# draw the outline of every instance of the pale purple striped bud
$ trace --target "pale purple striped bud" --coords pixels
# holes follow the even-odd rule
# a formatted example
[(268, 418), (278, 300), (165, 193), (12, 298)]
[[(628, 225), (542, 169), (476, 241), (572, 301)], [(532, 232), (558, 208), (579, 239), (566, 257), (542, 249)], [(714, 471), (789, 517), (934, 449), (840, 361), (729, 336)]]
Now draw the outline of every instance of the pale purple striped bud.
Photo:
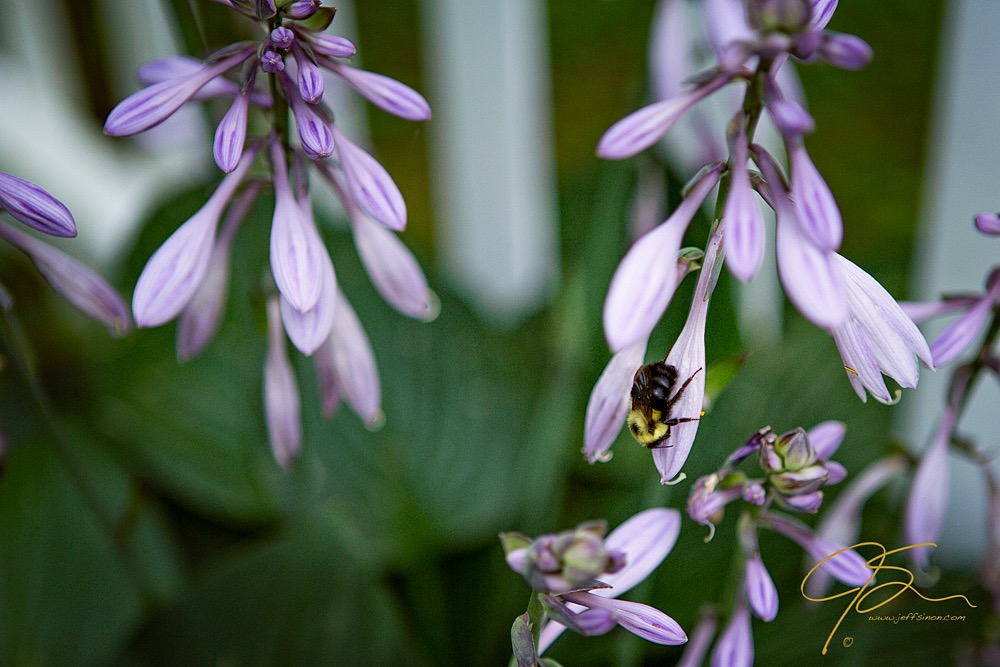
[[(178, 77), (191, 75), (201, 69), (202, 63), (198, 59), (187, 56), (169, 56), (144, 63), (137, 71), (137, 77), (140, 82), (147, 85), (157, 83)], [(217, 76), (206, 83), (191, 99), (196, 100), (203, 100), (221, 96), (229, 98), (238, 95), (241, 90), (240, 86), (222, 76)], [(250, 91), (250, 101), (257, 106), (266, 107), (271, 106), (272, 102), (268, 94), (256, 91)]]
[(747, 168), (747, 153), (746, 136), (740, 123), (740, 130), (735, 138), (732, 156), (730, 163), (730, 186), (722, 216), (726, 247), (726, 263), (733, 275), (743, 282), (749, 281), (759, 270), (764, 258), (764, 225), (763, 216), (752, 189)]
[(285, 68), (285, 64), (283, 59), (280, 54), (272, 50), (266, 50), (260, 57), (260, 64), (261, 68), (265, 73), (272, 74), (283, 72)]
[[(951, 433), (955, 420), (956, 410), (954, 405), (949, 405), (943, 413), (932, 443), (924, 454), (916, 471), (909, 493), (904, 515), (904, 525), (907, 544), (937, 543), (943, 529), (948, 500), (950, 478), (948, 456)], [(931, 547), (923, 546), (910, 549), (906, 552), (916, 566), (924, 570), (928, 567)]]
[(943, 330), (930, 348), (935, 367), (939, 367), (949, 364), (967, 351), (977, 340), (983, 332), (1000, 296), (1000, 275), (996, 275), (991, 278), (987, 293), (964, 313)]
[(344, 174), (348, 189), (356, 203), (368, 214), (377, 221), (396, 231), (400, 231), (405, 228), (407, 215), (405, 202), (397, 186), (381, 164), (373, 157), (348, 139), (334, 124), (332, 130), (340, 167)]
[(701, 667), (716, 632), (718, 620), (713, 610), (703, 610), (699, 620), (678, 662), (676, 667)]
[(793, 141), (788, 144), (788, 149), (791, 166), (791, 194), (796, 203), (801, 232), (814, 246), (823, 251), (836, 251), (842, 242), (843, 228), (841, 213), (828, 186), (818, 171), (801, 143)]
[(335, 307), (336, 313), (330, 335), (315, 354), (314, 361), (321, 374), (332, 374), (335, 384), (352, 410), (356, 413), (371, 427), (378, 426), (382, 422), (380, 382), (374, 354), (366, 334), (356, 314), (343, 294), (337, 289)]
[(245, 90), (236, 96), (230, 108), (217, 127), (213, 147), (213, 153), (216, 163), (222, 171), (228, 173), (235, 169), (243, 153), (247, 130), (248, 110), (252, 80)]
[(270, 265), (278, 289), (291, 306), (301, 312), (309, 311), (315, 306), (320, 296), (323, 280), (325, 247), (316, 234), (310, 232), (312, 221), (307, 219), (292, 192), (289, 184), (283, 148), (275, 139), (271, 146), (271, 158), (274, 177), (275, 205), (270, 240)]
[(0, 171), (0, 207), (20, 222), (43, 233), (59, 237), (75, 237), (77, 233), (75, 220), (66, 206), (42, 188), (28, 181)]
[(869, 580), (871, 573), (864, 558), (852, 549), (846, 549), (838, 544), (831, 542), (816, 534), (805, 524), (789, 516), (775, 512), (761, 513), (761, 525), (768, 527), (782, 534), (799, 545), (816, 562), (822, 562), (821, 568), (848, 586), (865, 586)]
[(354, 241), (365, 269), (379, 293), (391, 306), (404, 315), (426, 321), (434, 319), (439, 311), (439, 303), (428, 285), (424, 274), (412, 252), (390, 231), (361, 211), (357, 209), (350, 217)]
[(245, 218), (262, 187), (261, 182), (256, 182), (236, 196), (226, 215), (210, 258), (208, 271), (178, 320), (176, 350), (178, 360), (184, 362), (198, 355), (206, 346), (216, 331), (222, 318), (228, 288), (232, 241), (238, 227)]
[(123, 100), (109, 114), (104, 127), (105, 133), (112, 136), (127, 136), (139, 133), (157, 125), (165, 120), (190, 99), (208, 82), (247, 59), (254, 51), (254, 46), (234, 45), (211, 57), (198, 69), (188, 75), (177, 77), (148, 86)]
[(742, 490), (742, 497), (744, 501), (759, 507), (763, 505), (766, 499), (766, 491), (761, 483), (754, 480), (743, 485)]
[(285, 297), (281, 298), (281, 314), (286, 332), (294, 345), (305, 355), (311, 355), (320, 347), (329, 336), (333, 327), (337, 300), (337, 284), (333, 264), (311, 218), (308, 201), (303, 205), (299, 204), (303, 209), (303, 217), (307, 219), (307, 233), (313, 237), (311, 243), (316, 249), (320, 260), (322, 275), (319, 295), (315, 305), (306, 311), (298, 311)]
[(595, 384), (588, 401), (585, 416), (584, 445), (583, 452), (590, 463), (607, 460), (609, 449), (619, 432), (629, 410), (629, 395), (636, 369), (642, 365), (646, 349), (646, 338), (614, 354)]
[(271, 31), (270, 36), (271, 41), (278, 49), (286, 51), (290, 49), (294, 41), (294, 32), (284, 26), (280, 26)]
[(988, 213), (984, 212), (976, 215), (974, 220), (977, 230), (984, 234), (995, 236), (1000, 234), (1000, 215), (993, 213)]
[(775, 618), (778, 610), (779, 603), (777, 591), (770, 576), (759, 555), (759, 553), (746, 560), (745, 571), (745, 592), (746, 598), (754, 614), (763, 621), (769, 622)]
[(606, 610), (612, 613), (617, 623), (630, 632), (648, 641), (663, 645), (678, 645), (687, 642), (687, 637), (682, 628), (668, 615), (652, 607), (639, 603), (607, 598), (587, 592), (578, 592), (561, 595), (562, 599), (593, 609)]
[(319, 33), (310, 33), (308, 37), (310, 46), (315, 53), (330, 58), (349, 58), (356, 54), (356, 46), (349, 40), (343, 37)]
[(297, 67), (297, 82), (299, 94), (303, 100), (309, 103), (317, 103), (322, 97), (324, 90), (324, 79), (318, 66), (306, 53), (301, 47), (296, 44), (291, 48)]
[(602, 136), (597, 148), (597, 155), (605, 159), (623, 159), (631, 157), (651, 146), (667, 133), (672, 126), (684, 113), (698, 102), (721, 88), (729, 81), (730, 75), (726, 73), (717, 76), (706, 83), (676, 97), (652, 104), (632, 113), (616, 123)]
[(864, 68), (872, 58), (873, 52), (870, 46), (862, 39), (854, 35), (825, 31), (820, 47), (820, 55), (839, 68), (850, 70), (858, 70)]
[(704, 404), (706, 368), (705, 345), (705, 329), (710, 298), (718, 276), (720, 256), (723, 242), (721, 227), (709, 239), (705, 252), (704, 262), (698, 280), (686, 322), (664, 362), (677, 368), (678, 378), (690, 379), (690, 383), (671, 409), (676, 416), (695, 419), (673, 426), (669, 446), (653, 449), (653, 460), (661, 476), (661, 483), (667, 484), (673, 482), (686, 461), (695, 440)]
[(325, 65), (343, 79), (369, 101), (389, 113), (411, 121), (424, 121), (431, 118), (431, 109), (422, 95), (399, 81), (383, 75), (354, 68), (338, 62), (330, 61)]
[(834, 461), (826, 461), (822, 464), (826, 467), (828, 473), (828, 477), (825, 485), (833, 485), (838, 484), (847, 477), (847, 470), (840, 464)]
[(798, 495), (782, 495), (778, 496), (780, 502), (788, 508), (802, 513), (815, 514), (821, 506), (824, 498), (823, 491), (814, 491), (810, 493), (803, 493), (799, 490)]
[(683, 236), (691, 220), (706, 197), (718, 181), (720, 168), (714, 168), (703, 175), (669, 218), (634, 243), (617, 268), (610, 284), (604, 306), (603, 321), (605, 336), (612, 351), (617, 352), (647, 338), (662, 316), (672, 297), (677, 285), (678, 268), (677, 259)]
[(745, 605), (739, 604), (735, 609), (726, 627), (721, 634), (711, 654), (710, 663), (711, 667), (749, 667), (753, 664), (754, 650), (750, 614)]
[(282, 74), (280, 78), (285, 96), (291, 108), (302, 147), (306, 155), (313, 160), (320, 160), (332, 155), (334, 148), (334, 136), (331, 123), (318, 111), (316, 106), (306, 103), (301, 97), (297, 89), (287, 75)]
[(0, 223), (0, 236), (26, 254), (49, 283), (75, 307), (85, 314), (106, 325), (114, 335), (126, 333), (131, 326), (127, 307), (118, 293), (103, 279), (83, 264), (69, 255), (14, 227)]
[(269, 441), (274, 458), (282, 467), (287, 468), (298, 455), (301, 447), (301, 431), (300, 402), (297, 383), (287, 352), (280, 316), (279, 298), (275, 297), (269, 300), (267, 305), (268, 325), (268, 350), (265, 362), (264, 375), (264, 405)]
[(285, 16), (291, 19), (296, 20), (306, 19), (313, 15), (320, 6), (320, 0), (295, 0), (284, 7), (284, 12)]
[(815, 123), (812, 117), (801, 104), (794, 100), (782, 99), (777, 99), (767, 102), (767, 110), (775, 125), (784, 136), (799, 136), (810, 133), (815, 129)]
[(137, 326), (144, 327), (158, 326), (176, 317), (191, 300), (208, 270), (216, 229), (223, 210), (254, 161), (256, 150), (247, 151), (236, 170), (226, 176), (204, 206), (170, 236), (150, 258), (139, 277), (133, 296), (133, 312)]
[(933, 370), (934, 364), (930, 349), (917, 327), (905, 314), (889, 293), (871, 276), (842, 256), (834, 254), (835, 261), (847, 291), (849, 318), (846, 324), (834, 330), (834, 339), (841, 352), (845, 366), (850, 369), (848, 378), (859, 397), (865, 400), (865, 387), (881, 402), (891, 403), (892, 399), (881, 376), (882, 372), (893, 378), (901, 386), (907, 388), (916, 386), (919, 374), (918, 358)]

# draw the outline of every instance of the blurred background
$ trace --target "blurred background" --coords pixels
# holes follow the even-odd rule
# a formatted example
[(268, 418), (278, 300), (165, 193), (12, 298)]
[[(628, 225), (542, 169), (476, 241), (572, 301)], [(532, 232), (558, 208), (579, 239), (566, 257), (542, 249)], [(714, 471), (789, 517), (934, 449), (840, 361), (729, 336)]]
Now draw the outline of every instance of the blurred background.
[[(341, 3), (331, 31), (357, 40), (360, 66), (398, 79), (425, 93), (436, 115), (427, 125), (404, 122), (343, 93), (333, 106), (396, 179), (411, 213), (403, 238), (420, 260), (443, 307), (433, 323), (409, 321), (382, 303), (362, 270), (340, 211), (329, 205), (320, 220), (340, 281), (371, 339), (380, 369), (386, 424), (373, 433), (349, 410), (323, 420), (310, 362), (296, 353), (305, 435), (302, 457), (286, 472), (271, 459), (262, 412), (261, 383), (265, 348), (259, 281), (266, 259), (271, 200), (265, 196), (238, 237), (226, 319), (209, 349), (190, 363), (176, 363), (173, 324), (115, 339), (66, 305), (14, 250), (0, 248), (0, 281), (13, 295), (16, 323), (6, 325), (0, 380), (0, 429), (4, 443), (0, 498), (0, 663), (17, 665), (106, 664), (507, 664), (510, 624), (528, 603), (529, 589), (505, 564), (496, 533), (510, 529), (533, 535), (604, 517), (613, 526), (650, 505), (684, 506), (690, 482), (662, 487), (647, 453), (622, 434), (609, 464), (588, 465), (580, 453), (585, 402), (609, 355), (600, 326), (604, 291), (628, 244), (641, 173), (666, 187), (665, 211), (675, 206), (685, 174), (658, 168), (658, 151), (613, 164), (594, 157), (598, 138), (612, 123), (650, 100), (648, 52), (653, 0), (381, 0)], [(797, 69), (818, 129), (805, 143), (844, 212), (845, 254), (899, 298), (932, 297), (940, 266), (961, 265), (946, 289), (979, 289), (990, 265), (988, 241), (969, 249), (973, 214), (1000, 206), (992, 194), (997, 128), (981, 111), (993, 98), (988, 77), (995, 3), (892, 0), (877, 4), (843, 0), (829, 28), (859, 35), (873, 47), (876, 58), (860, 73), (815, 63)], [(25, 3), (3, 0), (0, 27), (0, 168), (38, 183), (64, 201), (75, 214), (80, 236), (59, 246), (87, 260), (130, 298), (137, 276), (154, 249), (201, 205), (220, 179), (211, 157), (211, 135), (225, 106), (195, 107), (134, 140), (105, 138), (100, 130), (110, 108), (137, 88), (134, 67), (155, 57), (185, 52), (200, 57), (244, 35), (248, 27), (224, 7), (206, 0), (41, 0)], [(742, 369), (705, 417), (686, 469), (690, 481), (717, 468), (731, 451), (765, 424), (779, 432), (833, 418), (846, 421), (848, 436), (837, 457), (853, 475), (899, 443), (920, 452), (930, 435), (946, 377), (907, 394), (897, 408), (857, 401), (831, 339), (778, 300), (756, 316), (766, 331), (745, 326), (746, 308), (734, 279), (724, 273), (708, 321), (708, 363), (746, 355)], [(737, 562), (731, 515), (712, 542), (687, 518), (672, 555), (630, 598), (657, 605), (690, 632), (704, 603), (729, 603)], [(802, 664), (815, 659), (842, 606), (807, 607), (800, 596), (803, 554), (784, 539), (767, 534), (760, 545), (782, 601), (776, 621), (753, 624), (758, 664)], [(942, 664), (961, 654), (988, 616), (973, 612), (965, 623), (883, 626), (852, 616), (842, 627), (855, 644), (825, 657), (830, 664)], [(966, 594), (975, 604), (988, 604), (975, 583), (976, 541), (986, 520), (973, 482), (956, 476), (952, 486), (972, 487), (970, 505), (954, 509), (942, 548), (947, 569), (928, 595)], [(671, 665), (681, 654), (617, 630), (600, 639), (565, 635), (547, 654), (567, 665)], [(866, 508), (863, 537), (901, 545), (900, 512), (906, 484), (880, 491)], [(664, 356), (684, 321), (693, 283), (687, 281), (650, 341), (649, 359)], [(7, 359), (12, 339), (26, 343), (42, 396)], [(689, 245), (703, 245), (709, 223), (703, 216), (689, 230)], [(982, 30), (983, 42), (962, 39), (963, 20)], [(944, 236), (957, 242), (950, 256), (937, 256)], [(959, 196), (946, 183), (983, 185)], [(967, 81), (965, 108), (952, 84)], [(986, 406), (984, 434), (996, 437)], [(979, 148), (966, 164), (958, 151)]]

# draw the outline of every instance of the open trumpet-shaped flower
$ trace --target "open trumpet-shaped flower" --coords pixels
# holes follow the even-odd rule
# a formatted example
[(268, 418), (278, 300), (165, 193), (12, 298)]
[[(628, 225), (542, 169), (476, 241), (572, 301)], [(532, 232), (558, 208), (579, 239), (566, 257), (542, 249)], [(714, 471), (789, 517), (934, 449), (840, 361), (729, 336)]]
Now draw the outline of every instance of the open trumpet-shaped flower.
[(684, 643), (687, 638), (680, 626), (666, 614), (646, 605), (614, 599), (645, 579), (663, 560), (675, 544), (680, 528), (680, 516), (676, 510), (655, 508), (641, 512), (624, 522), (604, 539), (602, 523), (583, 524), (574, 531), (540, 537), (533, 541), (514, 533), (501, 534), (509, 565), (524, 576), (537, 589), (549, 594), (548, 608), (551, 616), (566, 623), (550, 620), (541, 627), (537, 651), (540, 655), (568, 627), (584, 634), (604, 634), (617, 624), (650, 641), (671, 645)]

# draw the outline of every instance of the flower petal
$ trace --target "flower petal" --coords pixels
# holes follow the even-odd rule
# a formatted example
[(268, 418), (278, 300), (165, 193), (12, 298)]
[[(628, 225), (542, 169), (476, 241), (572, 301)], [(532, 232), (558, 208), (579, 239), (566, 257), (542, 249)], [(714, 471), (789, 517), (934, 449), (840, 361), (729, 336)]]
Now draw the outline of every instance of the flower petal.
[(775, 618), (777, 613), (779, 604), (777, 591), (769, 574), (759, 555), (750, 558), (746, 561), (745, 576), (745, 588), (746, 598), (755, 615), (762, 620), (769, 622)]
[(217, 164), (222, 171), (228, 173), (235, 169), (242, 155), (247, 131), (249, 96), (249, 87), (247, 92), (238, 94), (235, 98), (230, 108), (217, 127), (213, 147), (213, 155)]
[(745, 606), (739, 605), (733, 612), (728, 624), (721, 634), (712, 652), (710, 661), (711, 667), (749, 667), (753, 664), (754, 650), (750, 614)]
[(746, 163), (747, 159), (746, 136), (741, 130), (735, 140), (734, 150), (731, 161), (731, 182), (722, 217), (726, 239), (726, 263), (732, 273), (743, 282), (749, 281), (758, 271), (763, 261), (765, 245), (763, 216), (750, 184)]
[(593, 388), (586, 408), (583, 452), (588, 460), (592, 463), (602, 460), (622, 427), (629, 409), (629, 396), (635, 372), (642, 364), (646, 349), (646, 340), (644, 339), (614, 354)]
[(408, 86), (387, 76), (354, 68), (344, 64), (330, 61), (327, 66), (340, 76), (352, 87), (373, 104), (394, 115), (412, 121), (424, 121), (431, 118), (431, 110), (428, 103), (422, 95)]
[(831, 458), (841, 444), (846, 432), (846, 425), (841, 421), (829, 420), (816, 425), (807, 432), (807, 438), (818, 459), (825, 460)]
[(397, 186), (381, 164), (372, 156), (353, 143), (334, 124), (333, 134), (340, 165), (345, 177), (349, 191), (358, 205), (373, 218), (393, 230), (400, 231), (405, 228), (407, 215), (405, 202)]
[(690, 107), (728, 83), (729, 75), (720, 75), (706, 84), (673, 98), (658, 102), (638, 110), (615, 123), (602, 137), (597, 148), (597, 155), (605, 159), (622, 159), (631, 157), (656, 143)]
[(613, 597), (620, 595), (646, 579), (662, 562), (671, 551), (679, 535), (681, 520), (680, 514), (676, 509), (652, 508), (638, 513), (624, 522), (612, 531), (605, 540), (605, 546), (610, 551), (618, 551), (625, 554), (625, 567), (617, 572), (603, 575), (600, 579), (611, 587), (606, 589), (596, 589), (592, 591), (596, 596)]
[(797, 217), (802, 234), (817, 248), (824, 251), (836, 251), (841, 245), (843, 234), (843, 226), (841, 214), (830, 190), (801, 143), (793, 141), (788, 146), (791, 176), (791, 192), (799, 213)]
[[(298, 311), (283, 296), (281, 300), (281, 314), (286, 332), (294, 345), (305, 355), (312, 355), (330, 335), (334, 323), (337, 285), (333, 265), (324, 247), (320, 253), (322, 273), (322, 279), (319, 297), (314, 307), (306, 311)], [(315, 243), (322, 247), (322, 242), (317, 236)]]
[(612, 350), (617, 352), (647, 338), (663, 314), (675, 291), (678, 273), (677, 258), (684, 233), (695, 213), (718, 180), (719, 173), (717, 169), (709, 172), (699, 181), (667, 220), (635, 242), (620, 263), (612, 279), (604, 305), (603, 320), (605, 335)]
[[(904, 524), (907, 543), (911, 545), (938, 541), (941, 535), (947, 509), (950, 482), (948, 456), (951, 432), (955, 419), (955, 406), (949, 406), (943, 414), (934, 439), (922, 458), (914, 476), (905, 509)], [(917, 547), (908, 550), (908, 554), (915, 564), (926, 571), (931, 547)]]
[(640, 637), (652, 642), (663, 645), (678, 645), (687, 642), (687, 637), (680, 625), (668, 615), (650, 606), (639, 603), (614, 599), (606, 599), (590, 593), (578, 592), (561, 595), (563, 599), (594, 609), (611, 611), (619, 625)]
[(43, 233), (59, 237), (76, 237), (77, 231), (73, 216), (64, 204), (40, 187), (28, 181), (0, 171), (0, 207), (20, 222)]
[(930, 350), (935, 367), (939, 367), (949, 364), (967, 351), (976, 341), (983, 332), (997, 300), (1000, 295), (1000, 280), (998, 280), (982, 299), (944, 329), (931, 346)]
[(330, 335), (317, 352), (316, 357), (325, 356), (324, 363), (330, 363), (336, 378), (336, 385), (343, 391), (346, 402), (368, 425), (377, 425), (381, 419), (381, 396), (380, 383), (374, 355), (367, 336), (356, 314), (343, 294), (338, 290), (336, 296), (336, 315)]
[(264, 378), (264, 404), (269, 440), (274, 458), (282, 467), (287, 468), (298, 455), (301, 448), (301, 410), (297, 382), (288, 356), (280, 318), (280, 308), (277, 297), (269, 301), (267, 306), (268, 318), (268, 353), (265, 361)]
[(129, 312), (120, 295), (102, 278), (82, 263), (69, 255), (18, 229), (4, 224), (0, 224), (0, 236), (29, 256), (32, 261), (48, 282), (74, 306), (87, 315), (103, 323), (115, 334), (126, 333), (130, 326)]

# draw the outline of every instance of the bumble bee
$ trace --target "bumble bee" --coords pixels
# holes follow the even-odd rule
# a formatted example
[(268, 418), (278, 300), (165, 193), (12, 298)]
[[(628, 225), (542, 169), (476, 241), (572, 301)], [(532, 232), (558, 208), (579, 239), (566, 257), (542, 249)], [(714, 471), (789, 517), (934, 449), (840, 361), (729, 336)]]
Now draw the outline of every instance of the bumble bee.
[(671, 435), (671, 427), (685, 422), (698, 421), (701, 417), (671, 417), (670, 412), (692, 380), (702, 369), (698, 369), (687, 378), (676, 392), (670, 395), (678, 380), (678, 372), (675, 366), (660, 361), (640, 367), (635, 373), (631, 393), (631, 409), (627, 419), (629, 429), (635, 439), (646, 448), (653, 449), (672, 446), (667, 443)]

